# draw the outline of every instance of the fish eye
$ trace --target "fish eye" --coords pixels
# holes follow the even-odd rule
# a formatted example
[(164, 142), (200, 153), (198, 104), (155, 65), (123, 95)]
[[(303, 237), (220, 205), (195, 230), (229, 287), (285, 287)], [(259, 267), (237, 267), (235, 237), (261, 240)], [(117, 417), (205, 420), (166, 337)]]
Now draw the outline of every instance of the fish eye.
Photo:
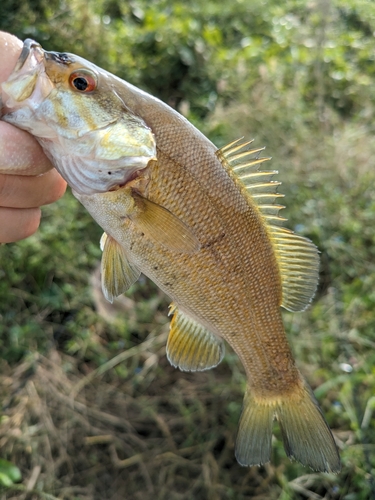
[(96, 88), (97, 84), (96, 78), (90, 73), (82, 71), (76, 71), (71, 74), (69, 80), (70, 85), (76, 90), (83, 93), (91, 92)]

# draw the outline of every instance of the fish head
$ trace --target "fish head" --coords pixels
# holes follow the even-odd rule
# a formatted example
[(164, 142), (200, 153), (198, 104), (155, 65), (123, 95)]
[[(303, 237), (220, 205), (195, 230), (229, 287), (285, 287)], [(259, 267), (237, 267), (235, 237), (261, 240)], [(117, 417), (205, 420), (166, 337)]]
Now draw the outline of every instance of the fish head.
[(132, 112), (118, 93), (118, 88), (125, 82), (80, 57), (73, 54), (46, 51), (35, 41), (27, 39), (14, 69), (8, 80), (1, 85), (1, 119), (29, 132), (35, 136), (60, 173), (76, 192), (83, 194), (91, 194), (109, 191), (125, 184), (136, 176), (152, 160), (156, 160), (156, 143), (153, 133), (141, 117)]

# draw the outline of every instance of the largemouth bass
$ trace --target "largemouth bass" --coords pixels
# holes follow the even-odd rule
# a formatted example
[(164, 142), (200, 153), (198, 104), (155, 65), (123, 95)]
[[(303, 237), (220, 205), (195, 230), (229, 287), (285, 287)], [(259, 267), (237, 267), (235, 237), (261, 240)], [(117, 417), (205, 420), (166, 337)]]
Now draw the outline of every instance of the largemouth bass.
[(161, 101), (76, 55), (44, 51), (38, 43), (27, 39), (12, 75), (2, 86), (2, 119), (34, 135), (59, 172), (72, 188), (73, 193), (105, 231), (101, 241), (102, 254), (102, 285), (105, 296), (110, 300), (124, 292), (143, 272), (173, 299), (170, 309), (172, 317), (167, 345), (167, 356), (172, 365), (186, 371), (206, 370), (219, 364), (224, 354), (224, 340), (230, 344), (242, 362), (248, 381), (236, 443), (236, 456), (239, 463), (247, 466), (264, 464), (270, 460), (273, 419), (278, 419), (287, 455), (318, 471), (335, 472), (340, 471), (340, 461), (334, 439), (314, 396), (295, 364), (284, 330), (280, 306), (292, 311), (304, 310), (316, 291), (319, 263), (317, 250), (313, 243), (283, 227), (277, 188), (280, 183), (271, 179), (278, 172), (260, 169), (266, 158), (260, 157), (261, 148), (255, 148), (241, 139), (219, 150), (188, 121)]

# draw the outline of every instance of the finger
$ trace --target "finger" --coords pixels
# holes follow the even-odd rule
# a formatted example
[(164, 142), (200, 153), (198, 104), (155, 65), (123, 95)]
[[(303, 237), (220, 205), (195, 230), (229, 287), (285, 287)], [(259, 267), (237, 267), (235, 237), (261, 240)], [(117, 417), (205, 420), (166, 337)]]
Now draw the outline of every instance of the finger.
[(5, 208), (0, 208), (0, 221), (4, 221), (6, 223), (0, 224), (0, 243), (8, 243), (18, 241), (26, 238), (35, 233), (39, 226), (41, 215), (41, 210), (38, 208), (25, 209)]
[[(0, 172), (3, 173), (27, 175), (36, 175), (45, 172), (51, 168), (51, 164), (47, 158), (43, 153), (41, 147), (31, 135), (5, 122), (0, 122)], [(0, 31), (0, 82), (5, 81), (9, 76), (15, 66), (22, 49), (22, 42), (14, 36)]]
[(34, 208), (54, 202), (64, 194), (67, 185), (55, 169), (54, 169), (42, 175), (36, 176), (0, 175), (0, 207), (17, 208)]
[(53, 166), (43, 152), (42, 148), (30, 134), (5, 122), (0, 121), (0, 173), (23, 175), (37, 175), (50, 170)]
[(15, 66), (22, 49), (23, 44), (21, 40), (14, 36), (8, 33), (0, 32), (0, 46), (1, 50), (0, 57), (0, 82), (5, 81), (13, 70)]

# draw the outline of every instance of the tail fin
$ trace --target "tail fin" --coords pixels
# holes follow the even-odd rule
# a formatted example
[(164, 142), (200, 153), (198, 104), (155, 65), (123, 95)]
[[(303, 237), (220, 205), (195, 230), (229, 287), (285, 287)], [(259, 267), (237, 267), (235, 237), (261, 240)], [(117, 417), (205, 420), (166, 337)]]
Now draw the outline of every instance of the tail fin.
[(273, 419), (276, 418), (279, 422), (285, 450), (289, 458), (294, 459), (316, 471), (337, 473), (341, 470), (340, 460), (335, 441), (315, 398), (310, 388), (306, 384), (298, 390), (300, 395), (269, 400), (255, 398), (248, 389), (245, 395), (242, 413), (240, 421), (236, 444), (236, 457), (239, 463), (244, 466), (261, 465), (270, 461), (271, 452), (272, 426)]

